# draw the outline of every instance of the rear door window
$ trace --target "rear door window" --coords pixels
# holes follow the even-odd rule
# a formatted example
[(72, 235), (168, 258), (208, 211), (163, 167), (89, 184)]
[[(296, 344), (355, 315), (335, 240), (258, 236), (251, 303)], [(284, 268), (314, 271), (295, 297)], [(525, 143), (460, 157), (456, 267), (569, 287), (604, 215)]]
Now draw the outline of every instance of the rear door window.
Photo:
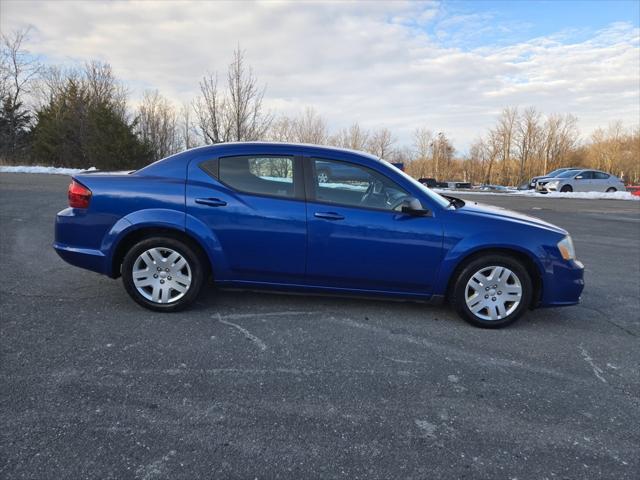
[(219, 180), (233, 189), (247, 193), (270, 196), (295, 198), (294, 177), (295, 157), (285, 156), (257, 156), (224, 157), (219, 159)]

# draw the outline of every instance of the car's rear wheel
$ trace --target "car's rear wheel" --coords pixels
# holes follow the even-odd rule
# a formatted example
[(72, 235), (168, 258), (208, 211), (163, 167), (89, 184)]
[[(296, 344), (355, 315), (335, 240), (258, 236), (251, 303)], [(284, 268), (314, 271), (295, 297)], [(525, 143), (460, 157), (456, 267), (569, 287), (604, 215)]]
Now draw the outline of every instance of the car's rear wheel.
[(617, 189), (613, 187), (611, 187), (606, 190), (606, 193), (612, 193), (617, 191)]
[(461, 317), (473, 325), (485, 328), (498, 328), (506, 326), (517, 320), (529, 307), (533, 293), (533, 285), (527, 269), (518, 260), (506, 255), (492, 254), (474, 259), (462, 268), (455, 281), (450, 299), (452, 304)]
[(573, 188), (569, 185), (565, 185), (561, 188), (561, 192), (572, 192), (573, 190)]
[(147, 308), (158, 311), (176, 311), (185, 308), (197, 298), (205, 279), (203, 260), (191, 246), (175, 238), (169, 237), (151, 237), (143, 240), (134, 245), (125, 255), (122, 266), (122, 277), (125, 288), (129, 295), (138, 303)]

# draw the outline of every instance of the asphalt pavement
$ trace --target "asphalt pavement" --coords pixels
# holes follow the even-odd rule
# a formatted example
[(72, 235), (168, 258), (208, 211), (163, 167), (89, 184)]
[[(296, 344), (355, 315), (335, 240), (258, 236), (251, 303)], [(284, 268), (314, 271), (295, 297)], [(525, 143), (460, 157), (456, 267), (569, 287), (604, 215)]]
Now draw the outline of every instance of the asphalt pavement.
[(191, 310), (174, 315), (147, 312), (128, 298), (120, 282), (66, 265), (52, 250), (54, 213), (66, 206), (67, 176), (0, 173), (0, 478), (67, 479), (323, 478), (376, 479), (471, 478), (538, 479), (549, 478), (638, 479), (640, 474), (640, 202), (472, 195), (466, 199), (512, 208), (560, 225), (572, 232), (578, 256), (586, 265), (586, 285), (581, 306), (535, 310), (510, 328), (494, 331), (477, 329), (461, 321), (449, 307), (432, 307), (415, 303), (209, 290)]

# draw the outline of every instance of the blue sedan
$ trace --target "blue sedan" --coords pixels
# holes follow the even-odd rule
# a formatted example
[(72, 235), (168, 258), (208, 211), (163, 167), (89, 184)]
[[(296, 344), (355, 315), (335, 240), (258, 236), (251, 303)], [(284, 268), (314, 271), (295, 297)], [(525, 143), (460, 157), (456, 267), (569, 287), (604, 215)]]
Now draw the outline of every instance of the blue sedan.
[[(388, 163), (365, 153), (318, 146), (251, 142), (207, 146), (182, 152), (133, 172), (88, 172), (74, 176), (69, 188), (69, 207), (57, 214), (54, 249), (68, 263), (115, 278), (122, 277), (126, 291), (139, 304), (154, 311), (177, 311), (192, 303), (209, 279), (221, 287), (385, 296), (437, 303), (447, 299), (463, 318), (476, 326), (494, 328), (510, 324), (531, 308), (577, 304), (583, 289), (583, 265), (576, 260), (571, 237), (561, 228), (529, 216), (502, 209), (438, 195)], [(339, 178), (320, 177), (325, 171), (342, 172)]]

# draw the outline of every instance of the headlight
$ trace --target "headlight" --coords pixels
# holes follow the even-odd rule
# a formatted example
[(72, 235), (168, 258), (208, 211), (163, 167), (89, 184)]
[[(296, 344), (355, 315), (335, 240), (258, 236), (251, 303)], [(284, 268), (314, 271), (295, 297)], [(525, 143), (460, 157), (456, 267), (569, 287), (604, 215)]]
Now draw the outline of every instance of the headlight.
[(559, 250), (564, 260), (568, 260), (575, 259), (575, 251), (571, 236), (568, 235), (557, 244)]
[(546, 186), (549, 187), (553, 188), (557, 187), (560, 182), (556, 180), (557, 181), (552, 181), (547, 183)]

